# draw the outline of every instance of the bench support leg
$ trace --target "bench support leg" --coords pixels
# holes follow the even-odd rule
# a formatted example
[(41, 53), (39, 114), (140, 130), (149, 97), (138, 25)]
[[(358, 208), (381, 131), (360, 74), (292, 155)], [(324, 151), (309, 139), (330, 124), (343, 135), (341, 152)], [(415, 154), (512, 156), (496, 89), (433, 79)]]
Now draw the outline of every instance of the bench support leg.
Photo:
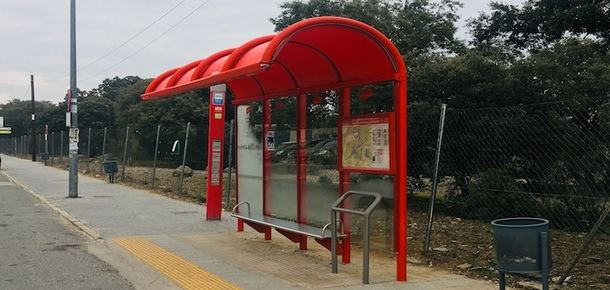
[(237, 231), (239, 232), (243, 232), (244, 230), (244, 224), (243, 220), (239, 219), (237, 221)]
[[(331, 251), (331, 239), (327, 238), (328, 239), (317, 239), (316, 237), (315, 241), (330, 251)], [(337, 255), (342, 256), (343, 254), (343, 248), (344, 238), (342, 238), (338, 239)]]
[(275, 228), (275, 230), (293, 242), (298, 243), (299, 243), (299, 249), (302, 250), (307, 250), (307, 236), (288, 231), (283, 230), (281, 229)]
[(307, 237), (305, 236), (301, 236), (301, 238), (299, 244), (299, 249), (302, 250), (307, 250), (308, 246), (307, 245)]
[(258, 232), (260, 233), (264, 233), (265, 237), (265, 240), (271, 240), (271, 232), (272, 228), (269, 226), (262, 225), (257, 223), (246, 221), (248, 220), (243, 221), (242, 219), (242, 222), (247, 224)]

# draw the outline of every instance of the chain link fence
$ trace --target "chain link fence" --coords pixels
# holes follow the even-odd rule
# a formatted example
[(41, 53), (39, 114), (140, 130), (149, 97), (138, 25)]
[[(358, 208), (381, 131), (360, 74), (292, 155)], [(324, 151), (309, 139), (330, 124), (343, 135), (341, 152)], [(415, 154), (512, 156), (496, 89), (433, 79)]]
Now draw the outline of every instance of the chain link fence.
[[(610, 219), (607, 214), (610, 203), (610, 110), (604, 105), (565, 102), (501, 108), (457, 109), (447, 108), (443, 126), (439, 127), (441, 107), (427, 104), (412, 104), (409, 109), (409, 189), (410, 197), (409, 214), (414, 218), (410, 225), (412, 245), (424, 247), (431, 261), (456, 265), (469, 265), (462, 270), (475, 269), (493, 277), (494, 258), (489, 221), (499, 218), (522, 216), (542, 217), (551, 221), (551, 233), (555, 266), (553, 274), (558, 278), (563, 274), (574, 275), (573, 283), (595, 287), (607, 283), (605, 276), (608, 268)], [(437, 151), (439, 136), (442, 136), (437, 182), (436, 199), (429, 203), (434, 187), (435, 155)], [(569, 265), (578, 260), (581, 250), (584, 257), (570, 273)], [(435, 214), (434, 221), (430, 227), (424, 227), (430, 217), (430, 209)], [(427, 246), (423, 234), (430, 234), (431, 245)], [(456, 255), (454, 250), (464, 251)]]

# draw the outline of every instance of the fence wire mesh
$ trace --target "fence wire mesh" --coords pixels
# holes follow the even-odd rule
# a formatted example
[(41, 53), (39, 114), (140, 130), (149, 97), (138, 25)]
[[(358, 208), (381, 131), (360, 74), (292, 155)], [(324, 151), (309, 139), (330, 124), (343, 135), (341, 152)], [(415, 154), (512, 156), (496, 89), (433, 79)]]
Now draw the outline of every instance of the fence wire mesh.
[[(529, 216), (547, 218), (551, 223), (555, 265), (554, 275), (560, 275), (583, 246), (587, 235), (610, 205), (610, 180), (607, 173), (610, 168), (610, 119), (608, 110), (599, 105), (564, 102), (513, 107), (470, 109), (448, 109), (444, 125), (439, 172), (439, 184), (435, 208), (436, 220), (433, 225), (431, 259), (439, 262), (454, 261), (449, 264), (470, 263), (475, 268), (493, 270), (494, 265), (489, 220), (506, 217)], [(431, 189), (439, 120), (440, 106), (412, 104), (409, 111), (409, 169), (410, 215), (414, 217), (410, 225), (411, 237), (416, 244), (424, 241), (419, 235), (424, 229), (425, 219), (417, 214), (426, 211)], [(606, 218), (588, 252), (571, 274), (579, 277), (572, 282), (593, 286), (607, 267), (610, 221)], [(447, 256), (446, 250), (453, 252), (457, 248), (464, 252)]]

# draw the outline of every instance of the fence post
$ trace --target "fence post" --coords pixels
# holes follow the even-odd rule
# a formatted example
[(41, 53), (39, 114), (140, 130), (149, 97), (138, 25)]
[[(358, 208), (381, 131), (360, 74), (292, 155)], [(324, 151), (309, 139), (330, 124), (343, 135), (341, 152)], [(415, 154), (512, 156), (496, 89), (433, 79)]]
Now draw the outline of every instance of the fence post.
[(64, 130), (60, 131), (60, 161), (63, 161), (63, 152), (64, 146), (63, 147), (64, 136), (63, 131)]
[(125, 172), (127, 153), (128, 139), (129, 135), (129, 131), (130, 127), (128, 126), (127, 125), (126, 130), (125, 141), (124, 146), (123, 163), (121, 176), (123, 181), (125, 178)]
[(438, 174), (440, 158), (441, 150), (444, 128), (445, 118), (447, 105), (443, 104), (441, 107), (441, 113), (439, 123), (437, 142), (435, 157), (434, 169), (432, 190), (429, 205), (428, 220), (425, 234), (424, 249), (424, 253), (428, 253), (432, 228), (434, 208), (438, 184)]
[(54, 132), (52, 132), (51, 135), (51, 154), (52, 156), (51, 161), (54, 166), (55, 162), (54, 164), (55, 159), (55, 155), (54, 138)]
[(231, 202), (230, 204), (231, 198), (232, 176), (232, 166), (234, 138), (234, 120), (233, 118), (230, 122), (229, 141), (228, 163), (229, 170), (228, 175), (228, 182), (226, 198), (227, 198), (226, 205), (227, 209), (231, 208)]
[(586, 252), (592, 243), (601, 226), (610, 214), (610, 207), (606, 207), (606, 208), (592, 229), (588, 234), (579, 252), (562, 275), (558, 281), (556, 285), (562, 285), (565, 281), (567, 277), (571, 272), (578, 262)]
[[(39, 133), (38, 138), (38, 156), (41, 156), (43, 151), (43, 143), (42, 145), (43, 139), (43, 133)], [(44, 162), (44, 159), (43, 161), (41, 157), (40, 159), (40, 162)]]
[(102, 156), (100, 164), (100, 172), (103, 172), (103, 163), (105, 160), (106, 139), (107, 137), (107, 127), (104, 127), (103, 139), (102, 150)]
[(45, 128), (44, 138), (45, 142), (45, 153), (47, 157), (47, 160), (44, 161), (45, 166), (49, 165), (48, 164), (49, 154), (49, 142), (48, 129), (48, 125), (46, 125)]
[[(39, 154), (36, 156), (41, 156), (41, 135), (39, 132), (37, 135), (36, 133), (35, 140), (36, 140), (35, 145), (38, 147), (36, 148), (37, 152), (35, 153)], [(42, 158), (41, 157), (38, 161), (42, 162)]]
[(190, 126), (190, 122), (188, 122), (187, 125), (185, 138), (184, 147), (183, 157), (182, 164), (182, 168), (180, 176), (180, 180), (178, 186), (178, 194), (181, 195), (183, 186), (185, 167), (186, 155), (187, 153), (188, 141)]
[(157, 127), (156, 139), (154, 155), (152, 172), (151, 177), (151, 187), (154, 188), (155, 184), (156, 167), (158, 152), (159, 141), (160, 135), (160, 130), (161, 126), (160, 123)]
[(87, 169), (85, 170), (89, 171), (90, 169), (91, 150), (91, 134), (92, 130), (90, 126), (88, 129), (88, 134), (87, 159)]

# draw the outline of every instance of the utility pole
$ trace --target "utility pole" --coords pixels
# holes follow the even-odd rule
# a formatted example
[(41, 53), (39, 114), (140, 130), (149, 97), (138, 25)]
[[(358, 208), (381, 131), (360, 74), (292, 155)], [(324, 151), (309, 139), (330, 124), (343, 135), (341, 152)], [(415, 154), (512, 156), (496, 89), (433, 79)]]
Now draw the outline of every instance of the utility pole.
[(77, 118), (78, 93), (77, 89), (76, 70), (76, 20), (76, 7), (75, 0), (70, 0), (70, 92), (71, 96), (70, 109), (70, 121), (69, 144), (69, 198), (78, 198), (78, 138), (79, 136)]
[[(36, 123), (35, 104), (34, 81), (34, 77), (32, 74), (31, 76), (31, 135), (36, 136)], [(36, 147), (37, 149), (36, 142), (36, 138), (34, 137), (33, 141), (31, 142), (30, 143), (30, 150), (32, 158), (32, 161), (36, 161)]]

